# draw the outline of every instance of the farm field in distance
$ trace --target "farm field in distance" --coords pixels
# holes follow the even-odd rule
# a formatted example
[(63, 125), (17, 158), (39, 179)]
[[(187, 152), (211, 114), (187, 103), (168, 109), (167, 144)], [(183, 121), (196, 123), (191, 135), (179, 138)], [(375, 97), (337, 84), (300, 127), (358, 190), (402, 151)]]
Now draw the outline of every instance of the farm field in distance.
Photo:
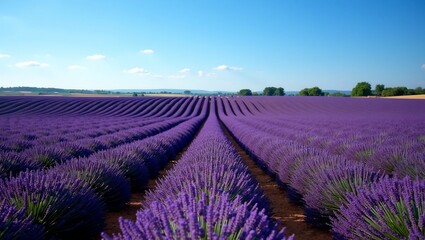
[(330, 97), (239, 97), (234, 96), (102, 97), (0, 96), (0, 239), (240, 239), (425, 239), (425, 101), (421, 99), (356, 98)]

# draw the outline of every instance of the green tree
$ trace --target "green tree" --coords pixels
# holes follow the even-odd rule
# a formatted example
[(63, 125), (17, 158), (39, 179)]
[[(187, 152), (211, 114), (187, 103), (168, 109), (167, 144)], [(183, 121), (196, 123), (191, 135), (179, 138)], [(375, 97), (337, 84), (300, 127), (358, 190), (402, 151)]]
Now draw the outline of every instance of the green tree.
[(421, 87), (418, 87), (414, 89), (416, 95), (417, 94), (425, 94), (425, 90)]
[(372, 92), (371, 91), (371, 85), (367, 82), (359, 82), (352, 90), (352, 96), (370, 96)]
[(135, 92), (133, 92), (132, 96), (135, 97), (137, 97), (139, 95)]
[(238, 93), (238, 95), (245, 96), (252, 96), (252, 91), (249, 89), (241, 89)]
[(284, 96), (285, 94), (284, 89), (282, 87), (278, 87), (278, 89), (277, 87), (274, 93), (275, 96)]
[(385, 85), (381, 84), (377, 84), (375, 87), (375, 94), (376, 96), (380, 96), (382, 95), (382, 91), (385, 89)]
[(275, 88), (277, 87), (266, 87), (263, 91), (263, 95), (266, 96), (284, 96), (285, 94), (284, 89), (281, 87)]
[(263, 95), (266, 96), (273, 96), (276, 90), (276, 88), (274, 87), (266, 87), (263, 91)]
[(191, 94), (191, 91), (187, 90), (186, 91), (185, 89), (184, 94), (189, 95)]
[(398, 96), (407, 95), (409, 92), (407, 88), (408, 87), (395, 87), (393, 88), (385, 88), (382, 92), (382, 96)]
[(317, 86), (315, 87), (309, 88), (305, 88), (300, 91), (299, 94), (299, 95), (304, 96), (324, 96), (324, 92), (318, 87)]

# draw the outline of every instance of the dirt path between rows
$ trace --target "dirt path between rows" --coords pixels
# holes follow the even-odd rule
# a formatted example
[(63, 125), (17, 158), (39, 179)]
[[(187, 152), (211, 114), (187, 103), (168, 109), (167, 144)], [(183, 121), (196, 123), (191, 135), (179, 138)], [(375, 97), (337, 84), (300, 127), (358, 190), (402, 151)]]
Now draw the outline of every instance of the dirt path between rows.
[[(155, 178), (149, 179), (147, 186), (145, 190), (141, 192), (136, 192), (132, 193), (131, 199), (127, 205), (127, 207), (119, 211), (111, 212), (107, 212), (105, 222), (105, 227), (103, 232), (111, 236), (120, 232), (121, 232), (118, 220), (120, 216), (121, 217), (135, 221), (137, 211), (144, 207), (143, 205), (145, 196), (148, 191), (152, 191), (157, 187), (157, 182), (165, 176), (174, 166), (179, 160), (189, 147), (191, 143), (190, 141), (176, 156), (175, 158), (168, 162), (164, 169), (161, 170)], [(196, 138), (202, 129), (207, 118), (207, 116), (203, 121), (192, 139), (192, 140)], [(100, 235), (98, 239), (101, 239)]]
[(164, 169), (160, 171), (158, 175), (154, 179), (150, 179), (147, 186), (145, 191), (132, 193), (130, 201), (127, 205), (127, 207), (119, 211), (111, 212), (107, 212), (106, 217), (105, 223), (106, 225), (103, 231), (104, 232), (111, 236), (120, 232), (120, 228), (118, 220), (120, 216), (121, 217), (135, 221), (136, 219), (136, 212), (142, 208), (146, 192), (150, 190), (154, 190), (156, 188), (157, 182), (160, 179), (165, 175), (166, 175), (167, 171), (173, 168), (177, 161), (181, 158), (182, 154), (186, 151), (185, 147), (176, 157), (176, 158), (169, 162)]
[(279, 187), (276, 182), (259, 167), (256, 164), (253, 160), (242, 148), (231, 135), (225, 126), (222, 124), (223, 131), (232, 143), (255, 178), (259, 183), (260, 187), (264, 192), (266, 197), (269, 199), (272, 210), (272, 218), (281, 222), (281, 227), (285, 227), (285, 234), (288, 236), (295, 233), (295, 240), (325, 240), (332, 239), (331, 234), (325, 230), (315, 228), (304, 221), (304, 213), (302, 207), (289, 202), (286, 191)]

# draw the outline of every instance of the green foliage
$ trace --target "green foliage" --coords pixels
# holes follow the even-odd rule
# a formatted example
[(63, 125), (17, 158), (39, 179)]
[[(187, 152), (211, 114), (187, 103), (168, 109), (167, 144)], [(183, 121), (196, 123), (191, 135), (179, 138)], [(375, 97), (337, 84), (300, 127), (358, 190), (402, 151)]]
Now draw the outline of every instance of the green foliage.
[(409, 92), (407, 88), (405, 87), (395, 87), (393, 88), (385, 88), (382, 92), (382, 96), (398, 96), (407, 95)]
[(352, 96), (368, 96), (372, 94), (371, 89), (371, 85), (367, 82), (359, 82), (352, 90)]
[(326, 92), (325, 95), (328, 96), (343, 97), (349, 97), (349, 95), (339, 92), (329, 93)]
[(375, 87), (375, 95), (377, 96), (381, 96), (384, 89), (385, 89), (385, 85), (381, 84), (377, 84)]
[(285, 94), (284, 89), (281, 87), (275, 88), (277, 87), (266, 87), (263, 91), (263, 95), (266, 96), (284, 96)]
[(193, 94), (190, 92), (192, 91), (187, 90), (186, 89), (183, 93), (187, 95)]
[(251, 96), (253, 95), (251, 90), (249, 89), (241, 89), (238, 93), (238, 95), (245, 96)]
[(299, 95), (304, 96), (324, 96), (324, 92), (318, 87), (316, 86), (317, 87), (309, 88), (305, 88), (300, 91)]

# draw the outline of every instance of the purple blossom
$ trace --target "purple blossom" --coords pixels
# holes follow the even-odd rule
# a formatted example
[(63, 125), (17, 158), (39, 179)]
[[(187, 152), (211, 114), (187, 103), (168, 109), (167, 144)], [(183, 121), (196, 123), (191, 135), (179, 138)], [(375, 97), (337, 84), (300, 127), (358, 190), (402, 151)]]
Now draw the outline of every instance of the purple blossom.
[(4, 201), (0, 202), (0, 239), (32, 239), (36, 240), (40, 239), (44, 239), (44, 229), (40, 224), (35, 224), (33, 220), (25, 215), (25, 209), (20, 209), (18, 210)]
[(22, 208), (26, 215), (32, 218), (34, 223), (44, 225), (46, 238), (58, 238), (91, 237), (97, 234), (103, 228), (104, 213), (103, 204), (84, 182), (80, 180), (66, 175), (48, 171), (40, 171), (36, 172), (22, 172), (17, 176), (6, 181), (0, 179), (0, 198), (5, 200), (7, 204), (9, 204), (18, 209)]
[(386, 178), (379, 182), (371, 185), (370, 187), (364, 187), (358, 190), (357, 194), (351, 194), (348, 198), (348, 204), (340, 209), (340, 210), (332, 220), (332, 231), (335, 236), (342, 239), (411, 239), (424, 239), (425, 235), (425, 228), (424, 224), (425, 216), (425, 182), (422, 180), (412, 180), (408, 177), (402, 179), (394, 178)]

